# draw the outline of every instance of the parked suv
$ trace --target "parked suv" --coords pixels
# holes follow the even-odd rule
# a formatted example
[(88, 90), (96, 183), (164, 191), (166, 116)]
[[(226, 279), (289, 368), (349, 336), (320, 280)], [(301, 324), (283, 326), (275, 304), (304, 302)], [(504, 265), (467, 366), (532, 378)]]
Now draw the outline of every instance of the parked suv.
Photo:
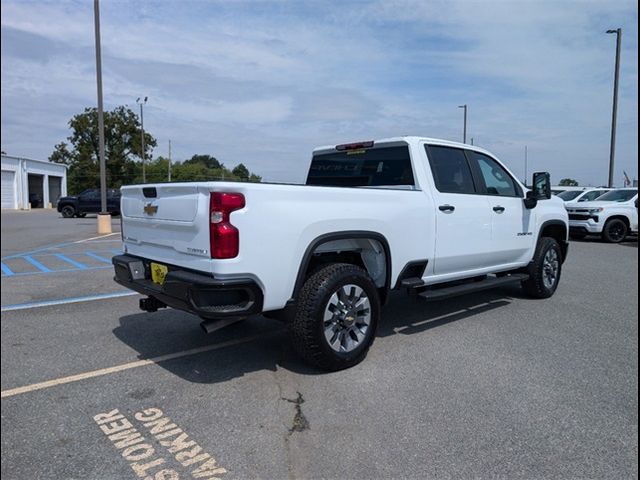
[[(62, 197), (58, 200), (57, 209), (64, 218), (83, 217), (88, 213), (100, 213), (101, 209), (101, 195), (99, 189), (89, 189), (84, 191), (77, 196), (70, 196)], [(107, 209), (110, 214), (117, 215), (120, 213), (120, 201), (121, 195), (119, 189), (107, 189)]]
[(589, 235), (600, 235), (603, 240), (610, 243), (618, 243), (625, 239), (628, 234), (638, 232), (638, 214), (637, 205), (638, 193), (637, 189), (618, 189), (609, 191), (595, 201), (579, 203), (567, 203), (565, 206), (569, 215), (570, 232), (571, 238), (581, 239)]

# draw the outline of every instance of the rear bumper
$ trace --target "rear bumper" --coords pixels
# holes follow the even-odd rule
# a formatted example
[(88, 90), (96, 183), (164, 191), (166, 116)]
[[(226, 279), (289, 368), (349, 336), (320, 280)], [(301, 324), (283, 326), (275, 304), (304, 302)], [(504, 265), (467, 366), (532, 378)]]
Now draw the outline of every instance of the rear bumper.
[(182, 269), (168, 264), (169, 270), (162, 286), (151, 281), (150, 274), (149, 260), (129, 255), (116, 255), (112, 259), (115, 271), (114, 281), (130, 289), (157, 299), (170, 307), (189, 312), (207, 319), (217, 319), (235, 317), (244, 317), (262, 312), (263, 294), (257, 283), (251, 278), (217, 279), (211, 276)]

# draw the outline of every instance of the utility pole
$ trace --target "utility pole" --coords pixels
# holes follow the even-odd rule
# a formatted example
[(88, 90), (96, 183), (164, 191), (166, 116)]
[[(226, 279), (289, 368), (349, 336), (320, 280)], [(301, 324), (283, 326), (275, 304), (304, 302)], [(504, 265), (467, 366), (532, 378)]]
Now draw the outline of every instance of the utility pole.
[(465, 105), (461, 105), (457, 108), (463, 108), (464, 110), (464, 118), (463, 137), (463, 143), (466, 143), (467, 127), (467, 104), (463, 104)]
[(620, 56), (622, 28), (618, 28), (614, 30), (613, 29), (605, 31), (608, 34), (616, 34), (616, 45), (615, 70), (613, 96), (612, 121), (611, 130), (610, 157), (609, 166), (608, 187), (612, 189), (614, 182), (614, 170), (615, 148), (617, 114), (617, 110), (619, 81)]
[(104, 126), (103, 103), (102, 75), (101, 62), (101, 48), (100, 17), (99, 0), (94, 0), (94, 16), (95, 38), (96, 60), (97, 93), (98, 115), (99, 154), (100, 174), (101, 210), (98, 218), (97, 233), (102, 234), (111, 233), (111, 219), (107, 209), (106, 169), (105, 152)]
[(143, 101), (141, 101), (141, 97), (137, 97), (136, 103), (139, 103), (140, 107), (141, 132), (141, 148), (142, 170), (142, 179), (143, 183), (146, 183), (146, 156), (145, 141), (144, 128), (143, 109), (143, 105), (146, 104), (148, 97), (145, 96)]
[(168, 182), (171, 182), (171, 167), (172, 163), (171, 158), (171, 140), (169, 140), (168, 143), (169, 148), (168, 153)]

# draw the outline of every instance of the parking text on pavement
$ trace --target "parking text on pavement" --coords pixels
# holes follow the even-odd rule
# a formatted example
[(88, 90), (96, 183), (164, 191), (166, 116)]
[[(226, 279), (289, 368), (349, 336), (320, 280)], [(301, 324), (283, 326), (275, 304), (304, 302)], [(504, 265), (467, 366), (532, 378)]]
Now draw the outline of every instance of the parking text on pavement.
[[(120, 452), (122, 456), (129, 464), (137, 476), (146, 480), (177, 480), (181, 477), (175, 469), (166, 468), (166, 459), (158, 453), (152, 442), (147, 439), (117, 408), (108, 412), (97, 414), (93, 418), (103, 432)], [(178, 463), (187, 469), (191, 477), (197, 479), (203, 478), (212, 480), (219, 479), (228, 471), (219, 466), (213, 456), (206, 452), (179, 427), (158, 408), (147, 408), (134, 414), (134, 418), (146, 428), (150, 437), (152, 437), (173, 456)]]

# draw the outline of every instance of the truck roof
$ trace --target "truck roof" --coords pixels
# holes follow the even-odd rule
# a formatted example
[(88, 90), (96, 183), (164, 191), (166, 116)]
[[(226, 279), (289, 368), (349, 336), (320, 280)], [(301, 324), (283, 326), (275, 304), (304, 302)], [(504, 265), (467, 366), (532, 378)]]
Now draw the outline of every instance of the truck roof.
[[(374, 144), (404, 142), (410, 144), (421, 142), (425, 142), (467, 149), (490, 154), (487, 150), (473, 145), (442, 139), (420, 136), (406, 135), (408, 136), (401, 136), (376, 139), (373, 140)], [(335, 151), (337, 145), (327, 145), (323, 146), (320, 146), (313, 149), (313, 154), (322, 151)], [(344, 142), (347, 144), (353, 142)]]

